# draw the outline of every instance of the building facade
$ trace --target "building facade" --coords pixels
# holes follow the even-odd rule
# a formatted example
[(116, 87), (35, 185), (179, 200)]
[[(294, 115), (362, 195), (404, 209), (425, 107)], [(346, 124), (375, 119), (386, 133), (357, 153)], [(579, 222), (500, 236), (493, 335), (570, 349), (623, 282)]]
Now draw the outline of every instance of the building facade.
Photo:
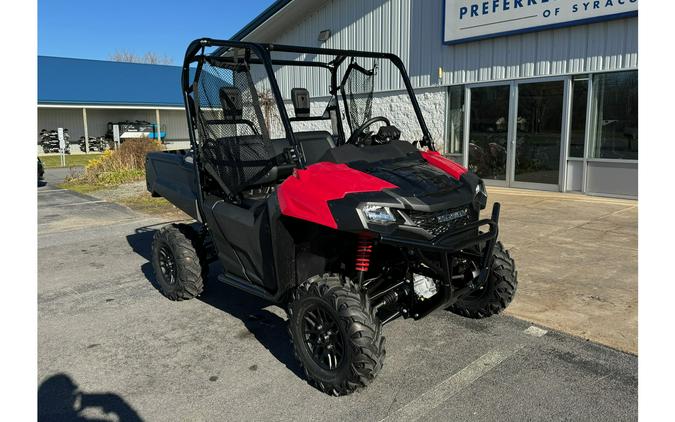
[[(636, 0), (605, 0), (592, 2), (569, 0), (498, 0), (494, 1), (436, 0), (279, 0), (233, 37), (240, 40), (333, 48), (390, 52), (399, 55), (406, 66), (437, 148), (447, 155), (475, 171), (491, 185), (586, 193), (622, 197), (638, 197), (638, 21)], [(328, 99), (327, 82), (320, 76), (279, 69), (276, 74), (283, 95), (295, 87), (306, 87), (317, 104)], [(388, 76), (387, 70), (382, 68), (382, 75), (375, 87), (373, 108), (380, 106), (395, 109), (403, 90), (400, 79)], [(395, 124), (404, 126), (410, 116), (406, 107), (400, 107), (400, 117)]]

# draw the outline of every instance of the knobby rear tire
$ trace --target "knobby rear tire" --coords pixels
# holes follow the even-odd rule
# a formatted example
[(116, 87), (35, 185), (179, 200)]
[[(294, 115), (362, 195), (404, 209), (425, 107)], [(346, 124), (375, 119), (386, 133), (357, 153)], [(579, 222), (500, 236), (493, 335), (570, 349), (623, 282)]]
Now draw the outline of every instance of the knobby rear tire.
[[(208, 269), (202, 238), (199, 233), (190, 226), (185, 224), (173, 224), (164, 227), (155, 233), (152, 245), (152, 263), (155, 274), (157, 287), (164, 296), (173, 301), (187, 300), (199, 296), (203, 291)], [(165, 247), (165, 253), (170, 251), (175, 261), (175, 278), (173, 282), (164, 275), (160, 267), (160, 251)]]

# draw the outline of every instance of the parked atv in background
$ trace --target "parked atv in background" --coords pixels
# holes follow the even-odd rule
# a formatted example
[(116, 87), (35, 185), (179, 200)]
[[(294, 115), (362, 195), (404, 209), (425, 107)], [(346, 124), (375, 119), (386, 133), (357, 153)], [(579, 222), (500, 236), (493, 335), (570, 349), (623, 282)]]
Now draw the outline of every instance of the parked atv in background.
[[(99, 137), (89, 137), (88, 146), (89, 144), (89, 152), (102, 152), (110, 148), (109, 144), (105, 137), (101, 136)], [(85, 137), (81, 136), (79, 139), (79, 145), (80, 151), (85, 152), (87, 147)]]
[[(40, 133), (40, 143), (42, 147), (44, 153), (52, 153), (60, 151), (60, 144), (58, 136), (58, 131), (55, 129), (50, 130), (42, 129)], [(63, 129), (63, 135), (65, 142), (65, 153), (70, 154), (70, 134), (68, 129)]]
[(156, 124), (139, 120), (133, 121), (125, 120), (127, 121), (115, 122), (108, 122), (105, 137), (110, 145), (114, 145), (114, 132), (113, 126), (118, 124), (119, 130), (120, 142), (124, 142), (124, 140), (129, 139), (147, 138), (148, 139), (157, 139), (159, 135), (163, 141), (166, 136), (166, 131), (163, 124), (158, 132)]
[[(504, 310), (514, 297), (518, 281), (514, 261), (497, 238), (500, 205), (496, 202), (486, 218), (479, 215), (488, 205), (484, 182), (475, 174), (437, 153), (401, 59), (391, 54), (200, 39), (191, 43), (185, 55), (182, 82), (191, 143), (190, 151), (148, 153), (146, 160), (147, 189), (155, 196), (163, 196), (197, 221), (194, 225), (171, 224), (156, 232), (152, 245), (152, 261), (158, 289), (170, 300), (190, 299), (203, 293), (210, 261), (217, 259), (223, 267), (217, 280), (284, 307), (288, 315), (288, 328), (295, 353), (310, 383), (330, 395), (344, 395), (370, 384), (382, 367), (386, 352), (382, 326), (398, 318), (418, 320), (441, 308), (472, 318), (488, 317)], [(331, 96), (322, 114), (311, 113), (309, 90), (286, 83), (282, 92), (273, 71), (285, 66), (288, 75), (304, 75), (310, 71), (324, 72)], [(395, 121), (390, 103), (380, 108), (373, 101), (373, 89), (381, 72), (386, 78), (398, 77), (409, 95), (396, 106), (412, 110), (413, 123)], [(261, 90), (270, 88), (272, 103), (260, 99)], [(331, 130), (307, 130), (322, 123)], [(293, 114), (283, 103), (290, 96)]]

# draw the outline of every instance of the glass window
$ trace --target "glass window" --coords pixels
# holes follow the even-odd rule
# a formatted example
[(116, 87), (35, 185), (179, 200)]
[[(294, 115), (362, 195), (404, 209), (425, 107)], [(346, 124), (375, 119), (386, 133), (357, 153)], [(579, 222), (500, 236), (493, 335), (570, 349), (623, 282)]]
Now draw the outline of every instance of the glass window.
[(572, 108), (571, 115), (569, 157), (575, 157), (584, 158), (584, 153), (586, 120), (588, 97), (588, 79), (573, 80)]
[(593, 108), (594, 112), (593, 131), (592, 158), (638, 159), (638, 76), (637, 71), (600, 74), (593, 76)]
[(471, 93), (469, 136), (469, 169), (484, 179), (506, 180), (507, 142), (509, 109), (510, 85), (495, 86), (472, 88)]
[(521, 182), (552, 184), (558, 185), (559, 179), (560, 147), (561, 145), (564, 81), (551, 81), (549, 82), (523, 83), (518, 84), (518, 102), (515, 157), (514, 181)]
[(450, 86), (448, 92), (448, 123), (447, 136), (445, 150), (445, 154), (461, 154), (463, 150), (463, 131), (464, 109), (464, 86)]

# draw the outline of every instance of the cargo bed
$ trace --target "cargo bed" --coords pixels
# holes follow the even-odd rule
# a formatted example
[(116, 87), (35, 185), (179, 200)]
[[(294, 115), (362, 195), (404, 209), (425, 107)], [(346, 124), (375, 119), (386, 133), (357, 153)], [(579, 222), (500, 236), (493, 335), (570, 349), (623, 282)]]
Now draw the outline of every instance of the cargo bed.
[(195, 177), (193, 158), (189, 150), (173, 150), (175, 151), (155, 152), (148, 153), (146, 157), (146, 182), (148, 191), (154, 196), (160, 196), (165, 198), (170, 202), (196, 220), (200, 220), (197, 204), (197, 189)]

